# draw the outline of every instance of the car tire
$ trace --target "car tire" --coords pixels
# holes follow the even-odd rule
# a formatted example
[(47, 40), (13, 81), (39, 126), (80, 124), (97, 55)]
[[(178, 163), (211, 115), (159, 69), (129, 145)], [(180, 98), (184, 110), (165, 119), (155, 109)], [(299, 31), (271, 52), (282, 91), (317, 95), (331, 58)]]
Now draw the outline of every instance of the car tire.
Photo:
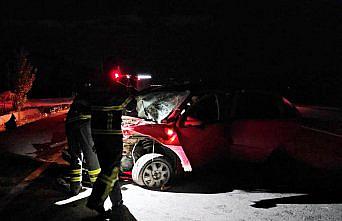
[(274, 187), (277, 186), (283, 186), (287, 184), (288, 185), (292, 183), (295, 183), (295, 178), (296, 180), (297, 172), (301, 169), (299, 168), (295, 168), (298, 166), (298, 162), (289, 155), (285, 149), (281, 148), (278, 148), (273, 151), (269, 157), (266, 162), (266, 180), (269, 185)]
[(151, 154), (146, 154), (139, 158), (133, 167), (132, 174), (132, 178), (134, 182), (141, 186), (144, 186), (150, 189), (156, 189), (168, 184), (172, 180), (174, 172), (173, 168), (167, 159), (163, 155), (154, 153), (149, 153)]

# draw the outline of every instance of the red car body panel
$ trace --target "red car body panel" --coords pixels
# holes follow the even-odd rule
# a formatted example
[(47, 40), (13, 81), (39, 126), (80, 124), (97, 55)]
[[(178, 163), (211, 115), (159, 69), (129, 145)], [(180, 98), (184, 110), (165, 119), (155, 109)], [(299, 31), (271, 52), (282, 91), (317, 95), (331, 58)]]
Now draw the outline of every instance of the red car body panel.
[(131, 130), (143, 135), (146, 135), (155, 139), (164, 145), (173, 145), (178, 146), (180, 145), (177, 134), (174, 130), (172, 125), (162, 124), (148, 124), (146, 125), (138, 125), (131, 128)]
[(125, 120), (130, 119), (136, 122), (135, 124), (129, 126), (127, 125), (123, 125), (122, 129), (124, 133), (124, 140), (128, 138), (133, 135), (143, 135), (151, 138), (160, 143), (164, 146), (169, 148), (171, 150), (177, 155), (181, 162), (184, 171), (192, 171), (192, 167), (187, 156), (184, 151), (182, 146), (180, 144), (177, 132), (174, 129), (173, 124), (156, 124), (135, 118), (124, 116)]
[(223, 124), (209, 124), (202, 127), (181, 127), (177, 128), (177, 132), (179, 136), (180, 142), (190, 162), (193, 167), (198, 167), (206, 164), (213, 161), (213, 160), (221, 158), (228, 155), (229, 151), (229, 142), (230, 144), (229, 134), (226, 134), (225, 125)]
[(252, 161), (262, 161), (266, 159), (274, 150), (285, 145), (288, 141), (292, 139), (296, 133), (298, 127), (298, 123), (290, 120), (236, 120), (231, 124), (230, 135), (232, 139), (232, 143), (230, 147), (230, 154), (232, 158), (243, 160)]

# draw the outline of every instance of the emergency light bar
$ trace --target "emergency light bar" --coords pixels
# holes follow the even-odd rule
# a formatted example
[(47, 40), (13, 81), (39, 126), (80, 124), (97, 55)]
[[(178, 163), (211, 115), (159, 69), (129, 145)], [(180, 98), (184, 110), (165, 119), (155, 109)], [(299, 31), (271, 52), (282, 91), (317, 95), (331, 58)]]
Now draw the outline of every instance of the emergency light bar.
[(110, 74), (110, 78), (114, 81), (127, 87), (133, 87), (137, 90), (140, 90), (149, 86), (150, 82), (150, 79), (152, 79), (152, 77), (150, 74), (146, 73), (131, 74), (122, 72), (121, 71), (119, 66), (116, 66), (118, 67), (112, 69), (109, 74)]
[(138, 80), (146, 79), (150, 79), (153, 77), (151, 75), (145, 74), (138, 74), (137, 77)]

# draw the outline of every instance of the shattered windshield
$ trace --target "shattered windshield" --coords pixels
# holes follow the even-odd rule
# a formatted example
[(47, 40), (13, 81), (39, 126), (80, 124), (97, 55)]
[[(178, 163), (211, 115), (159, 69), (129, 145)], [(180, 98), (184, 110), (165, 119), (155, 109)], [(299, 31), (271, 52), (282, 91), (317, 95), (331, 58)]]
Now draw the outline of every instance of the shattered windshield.
[(178, 108), (191, 92), (187, 91), (183, 91), (179, 92), (179, 91), (174, 92), (166, 91), (160, 92), (153, 92), (148, 94), (142, 95), (136, 97), (137, 103), (137, 108), (136, 106), (137, 113), (139, 118), (142, 118), (158, 122), (159, 123), (164, 119), (169, 116), (174, 109)]

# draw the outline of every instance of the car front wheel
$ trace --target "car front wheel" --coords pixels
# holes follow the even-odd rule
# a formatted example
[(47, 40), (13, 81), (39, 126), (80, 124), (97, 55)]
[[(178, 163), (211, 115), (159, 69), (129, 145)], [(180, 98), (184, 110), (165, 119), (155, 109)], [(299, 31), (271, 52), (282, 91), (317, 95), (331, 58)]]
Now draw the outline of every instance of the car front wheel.
[(159, 188), (169, 183), (170, 182), (174, 172), (172, 166), (168, 161), (162, 154), (151, 153), (141, 156), (133, 166), (132, 175), (133, 181), (139, 185), (148, 187), (152, 189), (155, 188)]

